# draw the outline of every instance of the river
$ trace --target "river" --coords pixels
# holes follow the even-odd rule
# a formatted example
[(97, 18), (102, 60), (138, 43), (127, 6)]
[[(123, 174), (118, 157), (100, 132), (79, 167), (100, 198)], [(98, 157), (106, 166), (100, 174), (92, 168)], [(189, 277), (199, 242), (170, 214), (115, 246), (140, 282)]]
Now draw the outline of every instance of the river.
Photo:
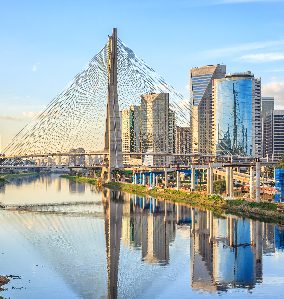
[[(96, 187), (88, 184), (73, 182), (55, 175), (12, 179), (10, 183), (0, 187), (0, 202), (8, 206), (9, 210), (0, 210), (0, 275), (13, 275), (21, 277), (12, 279), (0, 294), (4, 298), (54, 299), (93, 298), (224, 298), (283, 298), (284, 288), (284, 228), (273, 224), (259, 222), (234, 216), (217, 217), (210, 211), (194, 209), (191, 207), (109, 190), (98, 191)], [(14, 209), (19, 205), (23, 206), (21, 211)]]

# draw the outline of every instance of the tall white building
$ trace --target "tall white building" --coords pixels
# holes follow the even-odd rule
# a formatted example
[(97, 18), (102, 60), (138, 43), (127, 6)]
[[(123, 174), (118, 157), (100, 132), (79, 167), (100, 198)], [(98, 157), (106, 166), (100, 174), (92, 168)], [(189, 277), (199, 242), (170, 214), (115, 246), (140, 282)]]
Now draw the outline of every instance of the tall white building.
[(213, 108), (212, 93), (213, 79), (224, 78), (226, 71), (226, 66), (218, 64), (216, 65), (208, 65), (191, 69), (190, 74), (190, 86), (191, 106), (192, 110), (191, 121), (192, 134), (191, 138), (192, 146), (192, 152), (197, 153), (203, 153), (207, 154), (212, 152), (212, 128), (213, 116), (212, 112)]
[[(149, 93), (141, 96), (141, 122), (140, 135), (141, 149), (143, 153), (149, 153), (148, 159), (153, 153), (158, 153), (162, 154), (173, 153), (175, 145), (174, 139), (175, 129), (175, 116), (174, 112), (169, 109), (169, 93)], [(155, 165), (165, 165), (167, 162), (165, 156), (152, 155), (152, 161), (148, 163)]]
[(262, 151), (264, 158), (266, 154), (265, 151), (266, 151), (265, 146), (266, 140), (265, 142), (264, 129), (264, 124), (266, 116), (274, 110), (274, 97), (262, 97), (261, 102), (261, 114), (262, 132), (262, 138), (263, 142), (262, 143)]
[(266, 115), (264, 122), (264, 157), (268, 157), (268, 158), (276, 160), (280, 160), (284, 155), (284, 110), (274, 110)]

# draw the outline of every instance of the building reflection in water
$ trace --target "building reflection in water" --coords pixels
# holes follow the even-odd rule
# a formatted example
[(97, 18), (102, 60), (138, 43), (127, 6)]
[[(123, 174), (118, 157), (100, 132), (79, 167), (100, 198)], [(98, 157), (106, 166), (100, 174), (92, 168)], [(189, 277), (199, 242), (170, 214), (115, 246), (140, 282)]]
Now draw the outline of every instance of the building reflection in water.
[[(230, 288), (243, 288), (252, 289), (258, 283), (262, 283), (263, 271), (263, 254), (272, 254), (276, 251), (284, 250), (284, 229), (278, 226), (240, 218), (233, 216), (227, 216), (223, 218), (215, 217), (211, 211), (203, 211), (176, 203), (161, 201), (150, 197), (146, 198), (111, 190), (103, 190), (102, 195), (102, 202), (96, 197), (99, 202), (92, 207), (94, 214), (86, 213), (85, 206), (72, 207), (73, 218), (68, 214), (57, 213), (37, 213), (33, 214), (25, 213), (2, 213), (3, 220), (7, 216), (6, 223), (12, 223), (15, 228), (32, 243), (71, 288), (83, 298), (97, 298), (99, 293), (101, 298), (114, 299), (121, 296), (122, 292), (127, 295), (129, 290), (126, 286), (139, 291), (153, 279), (153, 273), (162, 266), (174, 271), (176, 261), (170, 257), (175, 255), (177, 246), (184, 249), (178, 254), (186, 254), (181, 257), (186, 259), (190, 255), (189, 264), (177, 271), (189, 271), (189, 276), (186, 287), (190, 287), (195, 290), (213, 292), (226, 291)], [(135, 277), (141, 277), (143, 284), (137, 282), (132, 285), (128, 275), (124, 276), (131, 268), (131, 261), (136, 265), (144, 263), (145, 267), (137, 268), (138, 273)], [(80, 193), (82, 189), (72, 182), (66, 184), (62, 182), (56, 182), (56, 190), (73, 190)], [(189, 239), (190, 248), (183, 248), (185, 241), (184, 237)], [(134, 250), (136, 254), (130, 254), (129, 249)], [(83, 278), (80, 273), (86, 273)], [(147, 274), (150, 268), (152, 273)], [(180, 234), (185, 231), (189, 233)]]
[(222, 219), (213, 217), (212, 212), (193, 211), (193, 220), (191, 240), (191, 284), (193, 288), (206, 290), (210, 291), (225, 290), (230, 287), (240, 287), (253, 288), (256, 282), (262, 282), (262, 273), (263, 223), (252, 221), (231, 216)]
[(6, 194), (5, 193), (5, 183), (0, 181), (0, 193)]
[(129, 205), (124, 205), (123, 230), (122, 240), (128, 245), (134, 247), (141, 248), (141, 257), (144, 262), (165, 265), (169, 262), (169, 245), (175, 238), (174, 207), (173, 205), (168, 205), (164, 202), (159, 202), (154, 198), (145, 198), (127, 194), (129, 203)]
[(86, 184), (77, 182), (75, 181), (69, 180), (69, 192), (72, 193), (85, 193)]
[[(119, 245), (118, 241), (121, 235), (123, 243), (127, 246), (141, 250), (141, 258), (143, 262), (161, 265), (166, 265), (170, 263), (170, 244), (175, 241), (176, 231), (180, 225), (188, 225), (191, 232), (191, 258), (190, 273), (191, 279), (190, 284), (193, 289), (213, 292), (218, 291), (225, 291), (230, 288), (253, 288), (256, 283), (262, 282), (262, 270), (263, 266), (262, 255), (275, 252), (275, 237), (279, 240), (279, 247), (284, 246), (284, 231), (278, 229), (273, 225), (231, 216), (220, 218), (214, 217), (212, 211), (202, 211), (178, 204), (172, 204), (165, 201), (158, 201), (153, 198), (140, 197), (136, 195), (124, 194), (124, 203), (117, 202), (115, 207), (110, 208), (110, 215), (114, 214), (112, 223), (107, 217), (107, 221), (114, 227), (113, 235), (109, 236), (108, 245), (113, 248), (110, 252), (113, 256), (108, 255), (110, 264), (109, 269), (114, 266), (111, 279), (115, 280), (112, 284), (113, 295), (118, 293), (114, 289), (117, 284), (117, 274), (119, 255)], [(122, 222), (118, 219), (122, 212)], [(117, 197), (114, 192), (113, 196)]]

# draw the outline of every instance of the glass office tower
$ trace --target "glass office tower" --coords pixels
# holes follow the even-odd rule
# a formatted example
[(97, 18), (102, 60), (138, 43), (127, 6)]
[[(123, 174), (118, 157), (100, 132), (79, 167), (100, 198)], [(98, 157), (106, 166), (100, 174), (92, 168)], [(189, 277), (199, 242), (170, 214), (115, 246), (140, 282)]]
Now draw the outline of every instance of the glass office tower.
[(260, 80), (255, 78), (251, 72), (244, 72), (246, 73), (231, 74), (227, 75), (222, 79), (214, 80), (214, 130), (215, 148), (216, 154), (224, 155), (229, 153), (234, 155), (249, 156), (260, 156), (261, 152), (261, 123), (260, 119), (261, 93), (261, 85)]
[(212, 152), (212, 124), (213, 120), (212, 107), (212, 84), (214, 79), (224, 78), (226, 73), (226, 66), (218, 64), (216, 65), (209, 65), (191, 69), (190, 74), (190, 83), (191, 105), (192, 110), (191, 119), (191, 126), (192, 132), (191, 141), (192, 143), (191, 148), (192, 152), (196, 153), (211, 154)]

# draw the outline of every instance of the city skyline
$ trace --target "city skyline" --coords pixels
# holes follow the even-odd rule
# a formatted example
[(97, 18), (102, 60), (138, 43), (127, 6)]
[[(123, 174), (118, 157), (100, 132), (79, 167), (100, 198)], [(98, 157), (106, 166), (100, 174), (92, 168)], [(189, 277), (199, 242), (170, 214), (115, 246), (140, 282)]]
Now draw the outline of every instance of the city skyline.
[[(127, 1), (120, 2), (120, 7), (126, 10), (120, 14), (116, 13), (117, 5), (111, 1), (99, 4), (100, 15), (95, 20), (90, 18), (92, 11), (95, 15), (97, 7), (89, 1), (80, 6), (80, 15), (76, 14), (78, 6), (72, 3), (66, 11), (63, 2), (56, 4), (52, 2), (39, 6), (33, 0), (24, 6), (19, 0), (4, 4), (1, 14), (1, 24), (6, 30), (1, 34), (4, 46), (1, 50), (1, 64), (0, 77), (2, 78), (0, 100), (1, 107), (0, 120), (2, 147), (8, 144), (12, 137), (56, 96), (90, 59), (106, 40), (105, 35), (114, 24), (119, 28), (123, 40), (137, 51), (138, 56), (143, 58), (160, 74), (188, 99), (188, 73), (191, 67), (224, 62), (228, 68), (227, 73), (250, 70), (257, 76), (262, 76), (263, 96), (275, 96), (276, 110), (284, 107), (284, 69), (284, 39), (282, 39), (281, 9), (284, 5), (284, 1), (209, 1), (203, 1), (201, 5), (196, 1), (164, 1), (162, 8), (160, 0), (153, 3), (146, 1), (141, 5)], [(238, 17), (243, 16), (232, 34), (226, 25), (232, 17)], [(252, 31), (256, 24), (259, 29), (247, 34), (242, 33), (249, 24)], [(210, 27), (209, 14), (215, 14), (214, 29)], [(135, 26), (129, 26), (133, 21), (135, 11), (139, 11)], [(194, 22), (204, 14), (203, 22), (197, 23)], [(171, 17), (172, 22), (163, 19), (165, 14)], [(113, 17), (103, 19), (108, 12)], [(146, 15), (150, 22), (144, 23)], [(155, 16), (161, 21), (158, 26)], [(211, 36), (217, 29), (218, 35)], [(172, 60), (168, 58), (178, 53)], [(18, 9), (14, 9), (16, 2)], [(244, 17), (250, 15), (249, 20)], [(162, 54), (159, 47), (163, 47)], [(152, 47), (147, 47), (150, 42)]]

